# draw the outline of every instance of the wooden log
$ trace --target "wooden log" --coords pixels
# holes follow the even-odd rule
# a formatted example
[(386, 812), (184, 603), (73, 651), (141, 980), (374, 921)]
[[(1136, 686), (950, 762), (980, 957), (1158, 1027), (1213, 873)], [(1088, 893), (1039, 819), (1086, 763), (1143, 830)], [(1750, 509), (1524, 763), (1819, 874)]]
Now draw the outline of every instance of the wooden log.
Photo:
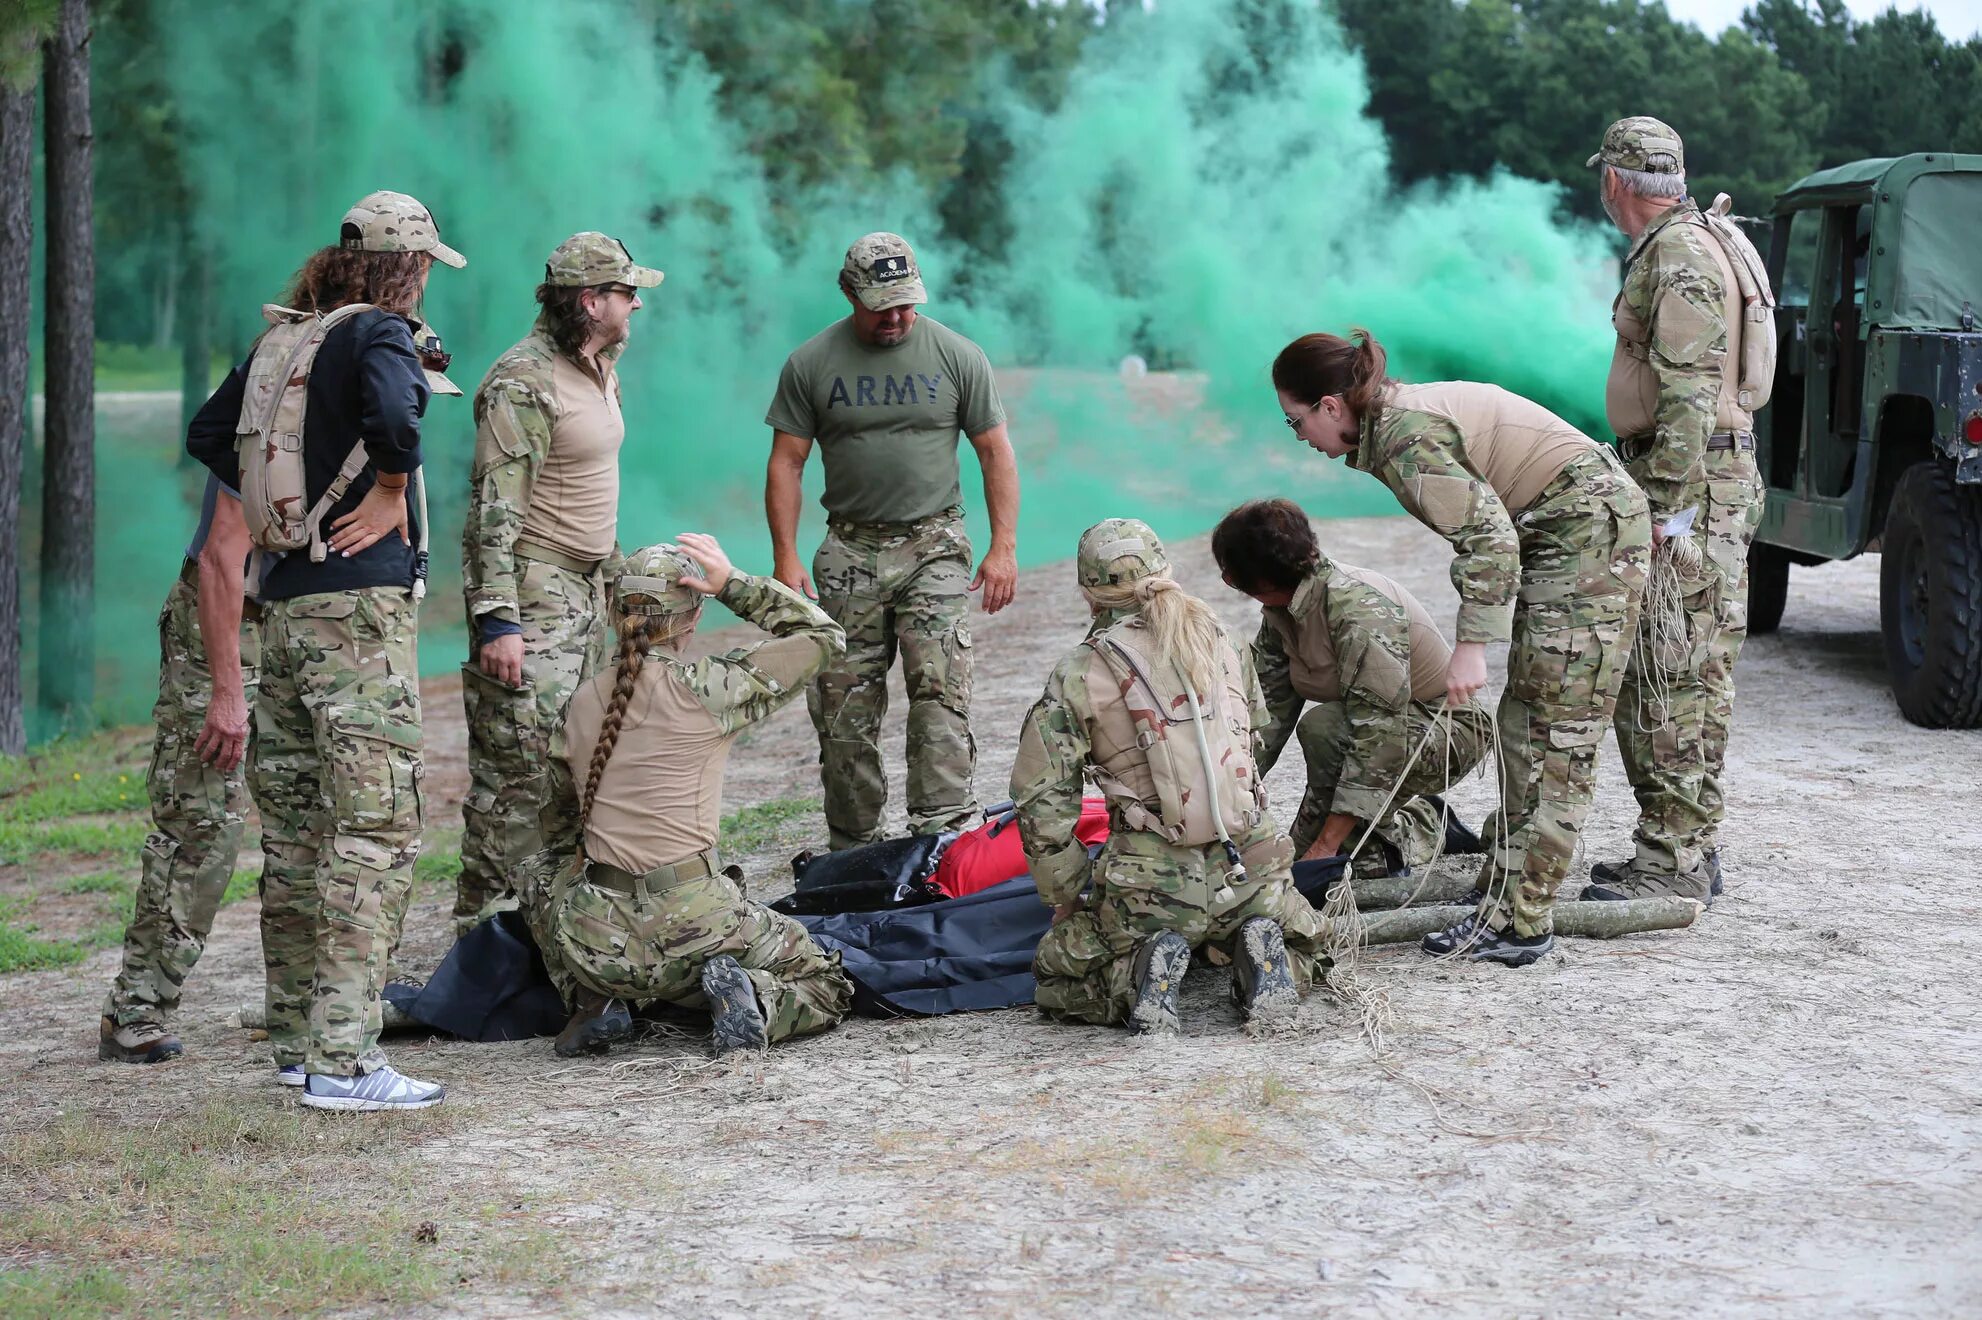
[(1476, 871), (1468, 867), (1434, 868), (1428, 876), (1421, 870), (1405, 878), (1380, 877), (1359, 879), (1353, 885), (1358, 909), (1367, 912), (1395, 909), (1410, 903), (1421, 905), (1459, 903), (1475, 891)]
[[(1558, 902), (1554, 908), (1554, 924), (1557, 935), (1581, 938), (1609, 939), (1626, 934), (1689, 927), (1703, 908), (1696, 900), (1674, 897), (1657, 897), (1622, 901), (1586, 901)], [(1442, 906), (1366, 913), (1362, 920), (1367, 944), (1407, 943), (1460, 922), (1474, 909), (1463, 906)]]

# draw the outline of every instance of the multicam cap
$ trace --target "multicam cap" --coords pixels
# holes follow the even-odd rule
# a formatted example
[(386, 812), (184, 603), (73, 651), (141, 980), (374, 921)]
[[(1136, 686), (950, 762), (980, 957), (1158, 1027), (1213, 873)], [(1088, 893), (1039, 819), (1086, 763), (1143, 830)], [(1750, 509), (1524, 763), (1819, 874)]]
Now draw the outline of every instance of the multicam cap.
[(1615, 122), (1605, 132), (1601, 148), (1585, 162), (1590, 168), (1604, 162), (1616, 168), (1648, 173), (1684, 175), (1683, 144), (1678, 134), (1661, 120), (1647, 116), (1631, 116)]
[(842, 277), (847, 286), (870, 311), (882, 311), (906, 305), (927, 303), (928, 299), (913, 252), (906, 240), (890, 232), (875, 232), (862, 237), (849, 248), (843, 264)]
[[(666, 614), (686, 613), (699, 609), (703, 600), (702, 594), (680, 584), (683, 577), (702, 577), (702, 569), (674, 544), (662, 543), (638, 549), (629, 556), (614, 584), (614, 602), (619, 613)], [(653, 602), (634, 610), (626, 606), (628, 596), (641, 596)]]
[(622, 242), (601, 232), (585, 231), (572, 235), (555, 249), (546, 263), (545, 283), (559, 287), (589, 287), (614, 283), (626, 284), (638, 288), (652, 288), (662, 284), (664, 272), (636, 265)]
[(436, 394), (462, 396), (464, 391), (443, 373), (451, 362), (451, 354), (445, 351), (441, 337), (431, 324), (421, 320), (414, 320), (411, 327), (415, 350), (420, 358), (424, 374), (431, 391)]
[(1140, 520), (1116, 518), (1102, 521), (1082, 533), (1077, 552), (1077, 579), (1082, 588), (1122, 585), (1150, 576), (1170, 574), (1171, 566), (1160, 541), (1151, 528)]
[(455, 268), (466, 266), (466, 257), (440, 241), (437, 225), (428, 209), (415, 199), (405, 194), (378, 190), (363, 197), (346, 212), (341, 225), (340, 245), (348, 249), (377, 252), (430, 252), (435, 259)]

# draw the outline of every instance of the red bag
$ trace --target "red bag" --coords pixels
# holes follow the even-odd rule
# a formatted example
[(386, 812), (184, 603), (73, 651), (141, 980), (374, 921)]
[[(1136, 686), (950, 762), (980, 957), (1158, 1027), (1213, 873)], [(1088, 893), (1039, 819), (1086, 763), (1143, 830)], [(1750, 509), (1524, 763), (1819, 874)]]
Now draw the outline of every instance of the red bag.
[[(963, 897), (1027, 873), (1027, 865), (1016, 826), (1009, 813), (959, 835), (947, 848), (928, 884), (947, 898)], [(1076, 838), (1088, 846), (1107, 840), (1109, 829), (1105, 800), (1098, 798), (1085, 798), (1075, 830)]]

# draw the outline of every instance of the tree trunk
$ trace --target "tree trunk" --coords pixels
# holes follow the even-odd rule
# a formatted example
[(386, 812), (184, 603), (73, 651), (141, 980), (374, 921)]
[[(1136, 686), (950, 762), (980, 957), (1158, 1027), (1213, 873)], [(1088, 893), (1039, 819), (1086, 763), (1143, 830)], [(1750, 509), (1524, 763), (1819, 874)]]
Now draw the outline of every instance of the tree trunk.
[(1422, 870), (1405, 878), (1375, 877), (1355, 880), (1354, 893), (1358, 908), (1365, 912), (1400, 908), (1408, 903), (1425, 904), (1449, 904), (1462, 901), (1475, 890), (1476, 874), (1471, 868), (1446, 867), (1433, 870), (1427, 877)]
[(183, 272), (180, 281), (182, 292), (180, 316), (182, 359), (182, 402), (179, 446), (182, 462), (192, 462), (184, 447), (185, 436), (193, 416), (205, 402), (210, 392), (211, 341), (211, 263), (199, 239), (193, 233), (189, 231), (182, 245)]
[(46, 308), (42, 550), (39, 620), (39, 702), (63, 729), (85, 727), (89, 719), (94, 695), (93, 556), (94, 512), (92, 137), (90, 109), (88, 0), (63, 0), (55, 27), (45, 46)]
[[(1692, 925), (1703, 905), (1687, 898), (1660, 897), (1619, 901), (1576, 901), (1555, 903), (1553, 910), (1554, 931), (1561, 936), (1607, 939), (1630, 933), (1680, 928)], [(1408, 909), (1366, 914), (1363, 919), (1365, 941), (1370, 944), (1407, 943), (1455, 925), (1475, 910), (1467, 905)]]
[(20, 619), (20, 511), (24, 447), (30, 410), (29, 374), (32, 226), (32, 143), (35, 91), (14, 92), (0, 85), (0, 754), (17, 755), (26, 750)]

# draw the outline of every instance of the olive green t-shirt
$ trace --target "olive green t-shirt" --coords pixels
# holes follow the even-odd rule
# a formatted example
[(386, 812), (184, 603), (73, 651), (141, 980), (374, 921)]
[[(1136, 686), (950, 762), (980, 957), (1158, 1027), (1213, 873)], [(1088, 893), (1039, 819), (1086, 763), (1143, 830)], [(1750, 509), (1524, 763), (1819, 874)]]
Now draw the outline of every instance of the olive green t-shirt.
[(766, 421), (778, 431), (815, 440), (821, 447), (826, 486), (821, 501), (829, 514), (861, 522), (906, 522), (933, 515), (960, 502), (958, 435), (977, 436), (1006, 420), (988, 359), (974, 343), (927, 316), (918, 316), (903, 344), (875, 347), (858, 340), (850, 318), (834, 324), (796, 349), (785, 364)]

